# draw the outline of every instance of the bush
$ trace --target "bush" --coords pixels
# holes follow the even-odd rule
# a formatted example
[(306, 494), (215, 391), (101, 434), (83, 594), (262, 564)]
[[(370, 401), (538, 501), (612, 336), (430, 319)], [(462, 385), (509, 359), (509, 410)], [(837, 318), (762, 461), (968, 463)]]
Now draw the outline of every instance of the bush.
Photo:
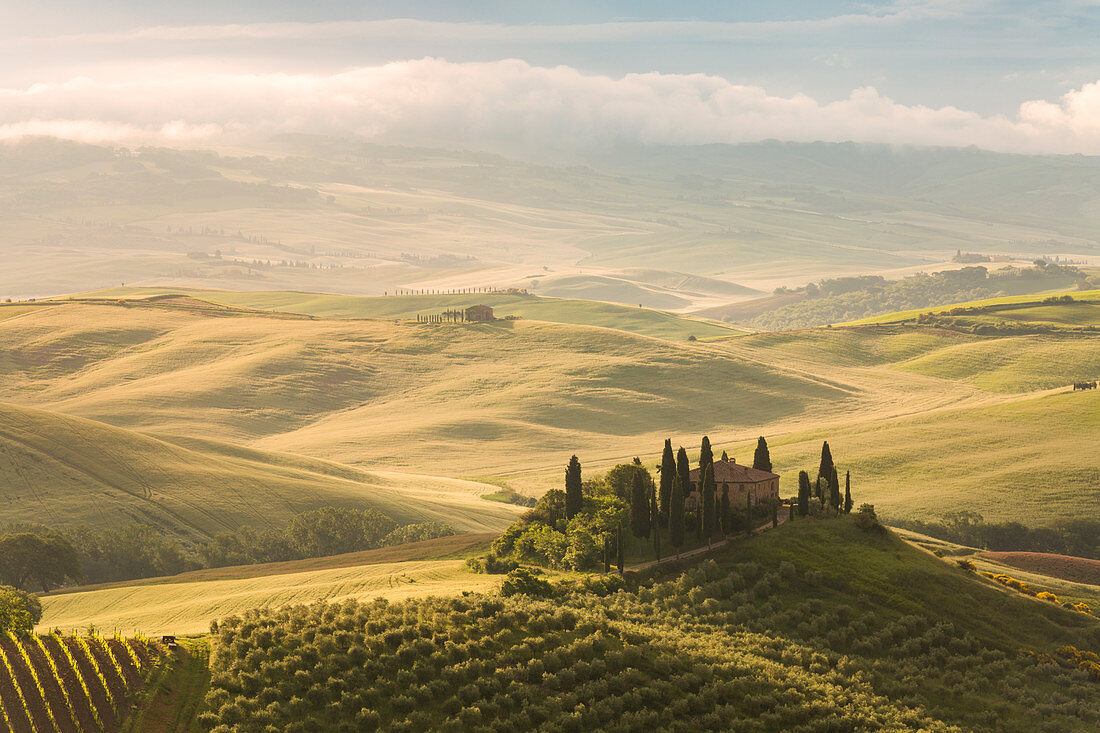
[(864, 503), (859, 508), (854, 518), (855, 526), (864, 531), (872, 532), (885, 532), (885, 527), (879, 522), (873, 505)]
[(553, 593), (553, 589), (547, 581), (538, 577), (527, 568), (518, 568), (508, 573), (501, 587), (501, 594), (506, 597), (517, 595), (525, 595), (537, 597), (550, 597)]
[(10, 586), (0, 586), (0, 634), (7, 632), (12, 632), (18, 635), (30, 633), (41, 619), (42, 613), (42, 608), (37, 596)]

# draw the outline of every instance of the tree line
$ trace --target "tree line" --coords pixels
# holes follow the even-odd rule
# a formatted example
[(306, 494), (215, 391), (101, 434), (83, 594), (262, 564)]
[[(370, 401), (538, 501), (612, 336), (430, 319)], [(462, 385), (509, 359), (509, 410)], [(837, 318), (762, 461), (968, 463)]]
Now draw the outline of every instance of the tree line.
[(939, 521), (895, 519), (890, 520), (891, 525), (923, 534), (953, 543), (995, 551), (1028, 551), (1069, 555), (1100, 560), (1100, 520), (1089, 518), (1077, 518), (1061, 521), (1050, 527), (1031, 528), (1017, 522), (987, 523), (981, 514), (972, 510), (962, 510), (944, 514)]
[(1095, 286), (1079, 268), (1054, 264), (1038, 260), (1033, 268), (1009, 267), (991, 272), (982, 266), (964, 267), (958, 270), (915, 275), (898, 280), (887, 280), (881, 276), (868, 275), (827, 279), (795, 289), (778, 288), (775, 294), (800, 295), (801, 299), (762, 314), (752, 320), (750, 325), (771, 330), (801, 328), (853, 320), (888, 313), (983, 299), (1006, 293), (1025, 293), (1053, 289), (1055, 284), (1069, 286), (1075, 284), (1082, 290)]
[(362, 510), (328, 506), (295, 515), (283, 528), (258, 531), (248, 527), (217, 534), (208, 541), (186, 545), (148, 525), (134, 523), (118, 528), (96, 530), (86, 527), (64, 532), (40, 525), (10, 525), (0, 537), (0, 583), (22, 589), (39, 589), (44, 592), (72, 583), (99, 583), (169, 575), (205, 568), (295, 560), (339, 554), (436, 538), (455, 534), (454, 528), (437, 522), (400, 526), (391, 518), (373, 509)]

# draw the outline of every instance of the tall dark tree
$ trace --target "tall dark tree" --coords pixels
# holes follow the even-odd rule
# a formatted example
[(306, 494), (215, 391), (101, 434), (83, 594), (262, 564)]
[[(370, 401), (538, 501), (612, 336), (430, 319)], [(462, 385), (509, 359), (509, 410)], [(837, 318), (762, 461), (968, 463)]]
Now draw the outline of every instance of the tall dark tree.
[(721, 456), (721, 461), (724, 462), (728, 462), (729, 458), (727, 453), (724, 449)]
[(751, 535), (753, 527), (752, 506), (752, 498), (751, 494), (746, 494), (746, 514), (745, 529), (747, 535)]
[(753, 468), (764, 471), (772, 472), (772, 464), (769, 449), (765, 438), (760, 435), (754, 454)]
[(822, 448), (818, 474), (818, 478), (829, 479), (834, 469), (834, 465), (833, 458), (831, 454), (831, 450), (827, 441), (824, 441)]
[(631, 533), (638, 538), (648, 537), (650, 530), (650, 499), (640, 471), (634, 474), (630, 500), (631, 518)]
[(678, 451), (676, 459), (677, 469), (677, 475), (681, 484), (681, 491), (684, 497), (691, 491), (690, 466), (686, 450), (681, 446)]
[(670, 545), (675, 551), (677, 559), (684, 542), (685, 519), (684, 514), (684, 493), (679, 475), (677, 475), (673, 483), (670, 497), (669, 532)]
[(702, 439), (699, 463), (700, 473), (700, 477), (705, 471), (706, 467), (713, 464), (713, 453), (709, 438), (710, 437), (704, 435)]
[(809, 511), (809, 504), (811, 496), (811, 486), (809, 477), (806, 471), (800, 471), (798, 478), (799, 485), (798, 496), (798, 515), (803, 517), (808, 515)]
[(660, 518), (656, 487), (651, 488), (650, 507), (650, 514), (655, 556), (658, 563), (661, 558), (660, 535)]
[(851, 512), (853, 505), (850, 488), (850, 471), (846, 471), (844, 503), (844, 511), (846, 514)]
[(715, 496), (716, 488), (714, 480), (713, 464), (708, 464), (703, 470), (701, 498), (702, 522), (702, 528), (703, 534), (709, 547), (715, 531)]
[(622, 525), (619, 523), (617, 531), (617, 550), (616, 563), (619, 574), (622, 575), (624, 571), (624, 541), (622, 529)]
[(731, 530), (731, 508), (728, 484), (724, 484), (720, 502), (720, 518), (723, 535), (728, 537)]
[(672, 487), (676, 472), (676, 462), (670, 439), (666, 439), (659, 472), (659, 517), (661, 526), (667, 526), (669, 513), (669, 503)]
[(842, 510), (842, 500), (840, 492), (838, 474), (834, 465), (829, 478), (829, 498), (828, 502), (831, 508), (838, 512)]
[(573, 454), (566, 469), (565, 484), (565, 491), (566, 497), (565, 506), (566, 518), (571, 519), (580, 511), (583, 503), (581, 467), (577, 456)]
[(778, 512), (779, 502), (775, 499), (771, 499), (772, 517), (772, 529), (776, 528), (778, 525)]
[(606, 574), (610, 572), (611, 562), (611, 537), (610, 533), (604, 533), (603, 552), (603, 557), (604, 573)]

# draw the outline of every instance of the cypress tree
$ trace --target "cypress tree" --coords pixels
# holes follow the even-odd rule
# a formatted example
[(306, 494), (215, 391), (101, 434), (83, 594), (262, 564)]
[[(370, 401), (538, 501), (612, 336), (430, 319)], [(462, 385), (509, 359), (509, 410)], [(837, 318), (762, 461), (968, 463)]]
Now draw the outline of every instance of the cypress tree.
[(853, 502), (850, 490), (850, 471), (846, 471), (844, 504), (844, 511), (846, 514), (850, 513), (853, 506)]
[(789, 502), (789, 513), (788, 520), (793, 521), (795, 517), (795, 502)]
[(619, 574), (622, 575), (624, 571), (624, 553), (623, 540), (622, 525), (619, 523), (617, 534), (617, 554), (616, 563)]
[(753, 522), (752, 517), (752, 499), (751, 494), (746, 494), (746, 518), (745, 527), (747, 536), (752, 534), (752, 526)]
[(713, 454), (711, 445), (708, 436), (703, 435), (699, 461), (700, 475), (701, 478), (707, 466), (713, 465)]
[(773, 499), (771, 502), (772, 510), (772, 529), (776, 528), (778, 525), (778, 508), (779, 502)]
[(566, 518), (571, 519), (579, 512), (583, 504), (581, 467), (577, 455), (572, 455), (566, 470), (565, 487), (565, 504)]
[(631, 515), (631, 533), (638, 538), (647, 537), (649, 533), (650, 500), (640, 471), (635, 471), (633, 476), (630, 501)]
[(754, 455), (753, 468), (769, 472), (772, 472), (772, 464), (769, 449), (765, 438), (760, 435)]
[(661, 558), (659, 512), (659, 508), (657, 498), (657, 491), (655, 487), (651, 491), (651, 520), (652, 532), (654, 544), (655, 557), (658, 563)]
[(659, 473), (660, 486), (659, 491), (659, 512), (660, 526), (668, 526), (669, 506), (671, 491), (677, 468), (676, 463), (670, 439), (666, 439)]
[(690, 466), (686, 451), (682, 446), (678, 450), (676, 459), (677, 467), (677, 475), (680, 481), (682, 494), (685, 498), (691, 489), (690, 472)]
[(703, 534), (709, 547), (711, 543), (711, 539), (715, 532), (715, 484), (713, 474), (713, 466), (712, 464), (703, 469), (702, 490), (701, 494), (702, 498), (702, 524)]
[(610, 534), (605, 532), (603, 546), (603, 557), (604, 573), (606, 574), (610, 572)]
[(828, 442), (824, 440), (822, 448), (818, 474), (818, 479), (822, 478), (829, 479), (834, 468), (833, 460)]
[(670, 545), (675, 551), (677, 559), (684, 542), (684, 495), (679, 475), (677, 475), (673, 483), (670, 497), (669, 532)]
[(811, 488), (809, 476), (806, 471), (800, 471), (798, 479), (799, 483), (798, 500), (798, 515), (803, 517), (808, 515), (809, 509), (809, 503), (811, 495)]
[(731, 529), (731, 509), (728, 485), (724, 485), (721, 498), (720, 509), (720, 514), (722, 530), (724, 536), (728, 537)]
[(729, 460), (728, 455), (726, 451), (723, 451), (721, 457), (721, 461), (724, 462), (728, 462)]
[(842, 501), (839, 488), (839, 481), (837, 472), (834, 465), (829, 480), (829, 504), (832, 509), (839, 512), (842, 508)]

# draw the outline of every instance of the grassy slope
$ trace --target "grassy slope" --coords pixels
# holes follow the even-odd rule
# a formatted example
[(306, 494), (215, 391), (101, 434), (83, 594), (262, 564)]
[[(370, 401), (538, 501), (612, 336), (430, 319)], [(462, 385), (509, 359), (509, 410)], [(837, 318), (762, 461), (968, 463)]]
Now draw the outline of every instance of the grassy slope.
[(474, 573), (465, 568), (464, 558), (484, 550), (489, 538), (457, 536), (391, 548), (295, 562), (223, 568), (161, 579), (150, 579), (42, 596), (43, 612), (40, 628), (82, 629), (91, 623), (102, 631), (137, 630), (147, 634), (190, 634), (206, 632), (213, 619), (259, 607), (309, 603), (319, 600), (368, 599), (379, 597), (398, 599), (416, 596), (456, 594), (462, 591), (491, 591), (499, 585), (501, 577)]
[(512, 314), (526, 319), (558, 323), (606, 327), (659, 338), (682, 339), (695, 334), (698, 338), (725, 336), (744, 331), (720, 323), (676, 315), (646, 308), (586, 300), (541, 297), (533, 295), (490, 293), (459, 295), (407, 295), (383, 297), (361, 297), (333, 294), (283, 291), (271, 292), (246, 292), (187, 290), (168, 288), (115, 288), (87, 294), (97, 298), (136, 298), (182, 292), (211, 302), (265, 311), (276, 311), (334, 318), (391, 318), (414, 319), (419, 315), (439, 314), (446, 310), (480, 304), (492, 306), (498, 319)]
[(115, 526), (131, 521), (147, 522), (179, 535), (201, 537), (242, 526), (281, 526), (294, 514), (325, 504), (377, 509), (402, 522), (444, 521), (464, 530), (501, 529), (516, 515), (516, 508), (478, 498), (492, 487), (450, 479), (367, 473), (308, 459), (223, 447), (221, 451), (209, 450), (210, 443), (184, 447), (145, 435), (80, 418), (0, 402), (0, 474), (7, 479), (0, 484), (0, 522), (32, 521), (57, 526)]
[[(950, 566), (955, 568), (957, 559), (965, 559), (973, 563), (979, 571), (1005, 574), (1025, 582), (1036, 592), (1044, 591), (1051, 592), (1058, 596), (1059, 601), (1084, 602), (1094, 610), (1100, 608), (1100, 585), (1088, 583), (1061, 577), (1066, 572), (1075, 575), (1079, 573), (1095, 575), (1095, 561), (1079, 558), (1041, 553), (991, 553), (945, 541), (915, 532), (899, 529), (894, 531), (908, 542), (932, 552)], [(1026, 563), (1038, 566), (1028, 570), (1009, 564), (1007, 560), (1002, 560), (1001, 555), (1030, 556)]]
[(948, 622), (1008, 651), (1024, 645), (1048, 651), (1063, 643), (1100, 644), (1100, 623), (1094, 618), (1032, 599), (961, 571), (930, 554), (914, 548), (895, 535), (869, 535), (857, 529), (850, 520), (836, 521), (801, 520), (783, 525), (780, 530), (761, 533), (750, 540), (730, 544), (719, 554), (719, 564), (752, 561), (773, 570), (790, 561), (799, 571), (820, 571), (823, 589), (819, 594), (831, 605), (850, 603), (864, 610), (875, 609), (887, 617), (914, 614)]

